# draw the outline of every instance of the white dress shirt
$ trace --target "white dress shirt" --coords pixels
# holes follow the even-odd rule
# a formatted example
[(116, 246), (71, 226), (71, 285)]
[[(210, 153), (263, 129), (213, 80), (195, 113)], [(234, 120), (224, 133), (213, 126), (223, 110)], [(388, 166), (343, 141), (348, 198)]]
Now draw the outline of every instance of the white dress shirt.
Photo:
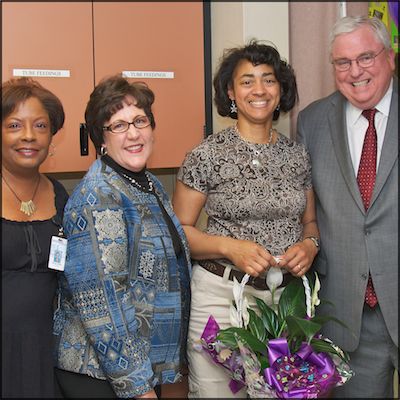
[[(363, 145), (365, 134), (368, 127), (368, 121), (362, 114), (362, 110), (357, 108), (349, 102), (347, 102), (346, 111), (346, 117), (348, 140), (350, 153), (355, 174), (357, 176)], [(375, 126), (377, 133), (377, 169), (378, 169), (382, 147), (384, 139), (389, 113), (393, 87), (393, 78), (386, 93), (379, 103), (374, 107), (378, 110), (375, 116)]]

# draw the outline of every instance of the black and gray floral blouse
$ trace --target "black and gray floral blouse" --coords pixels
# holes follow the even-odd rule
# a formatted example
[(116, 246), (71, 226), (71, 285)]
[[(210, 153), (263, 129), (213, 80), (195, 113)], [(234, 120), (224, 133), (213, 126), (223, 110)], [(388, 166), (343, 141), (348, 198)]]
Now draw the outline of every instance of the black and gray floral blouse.
[(310, 159), (305, 147), (280, 134), (276, 143), (271, 145), (250, 143), (242, 139), (233, 126), (204, 138), (202, 143), (187, 154), (178, 174), (178, 180), (198, 191), (207, 195), (205, 210), (209, 217), (206, 232), (210, 234), (250, 240), (254, 241), (263, 246), (273, 255), (280, 255), (291, 245), (300, 240), (303, 228), (301, 220), (306, 204), (306, 191), (312, 188)]

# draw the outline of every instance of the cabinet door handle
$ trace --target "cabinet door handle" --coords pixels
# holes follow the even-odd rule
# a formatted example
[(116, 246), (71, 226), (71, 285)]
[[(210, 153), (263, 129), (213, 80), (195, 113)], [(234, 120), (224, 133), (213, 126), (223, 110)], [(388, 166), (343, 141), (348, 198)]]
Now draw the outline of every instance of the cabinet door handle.
[(88, 134), (86, 126), (86, 124), (82, 123), (80, 125), (80, 152), (81, 156), (88, 156), (89, 152), (88, 143)]

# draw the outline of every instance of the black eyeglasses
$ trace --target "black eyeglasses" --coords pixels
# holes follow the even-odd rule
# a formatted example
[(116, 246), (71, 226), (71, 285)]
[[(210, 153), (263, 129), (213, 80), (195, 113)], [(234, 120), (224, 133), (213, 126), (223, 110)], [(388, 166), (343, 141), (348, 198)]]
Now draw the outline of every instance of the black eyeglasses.
[(363, 68), (367, 68), (372, 66), (375, 62), (375, 58), (385, 50), (385, 48), (382, 48), (379, 52), (375, 54), (371, 53), (367, 53), (360, 56), (354, 59), (345, 59), (347, 58), (333, 60), (332, 63), (337, 71), (342, 72), (349, 70), (351, 66), (353, 61), (355, 61), (359, 67)]
[(151, 123), (150, 119), (146, 116), (140, 116), (136, 118), (131, 122), (123, 121), (116, 121), (111, 124), (108, 126), (104, 126), (103, 129), (109, 131), (113, 133), (118, 134), (124, 133), (128, 131), (130, 125), (134, 125), (134, 127), (138, 129), (142, 129), (148, 127)]

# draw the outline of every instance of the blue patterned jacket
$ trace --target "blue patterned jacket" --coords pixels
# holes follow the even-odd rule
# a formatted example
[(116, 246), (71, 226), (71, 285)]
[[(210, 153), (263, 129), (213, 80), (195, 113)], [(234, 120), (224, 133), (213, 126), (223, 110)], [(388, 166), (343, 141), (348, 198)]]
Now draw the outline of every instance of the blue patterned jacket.
[(96, 160), (73, 193), (66, 206), (64, 216), (64, 228), (68, 241), (67, 259), (64, 276), (60, 278), (59, 307), (55, 314), (54, 332), (56, 340), (55, 356), (57, 366), (62, 369), (109, 381), (118, 397), (127, 398), (146, 393), (159, 383), (171, 383), (181, 380), (181, 367), (185, 364), (186, 343), (190, 303), (190, 259), (187, 242), (182, 228), (173, 212), (168, 197), (157, 178), (150, 174), (157, 193), (174, 224), (182, 240), (182, 250), (180, 256), (176, 258), (170, 233), (155, 196), (136, 189), (100, 160)]

